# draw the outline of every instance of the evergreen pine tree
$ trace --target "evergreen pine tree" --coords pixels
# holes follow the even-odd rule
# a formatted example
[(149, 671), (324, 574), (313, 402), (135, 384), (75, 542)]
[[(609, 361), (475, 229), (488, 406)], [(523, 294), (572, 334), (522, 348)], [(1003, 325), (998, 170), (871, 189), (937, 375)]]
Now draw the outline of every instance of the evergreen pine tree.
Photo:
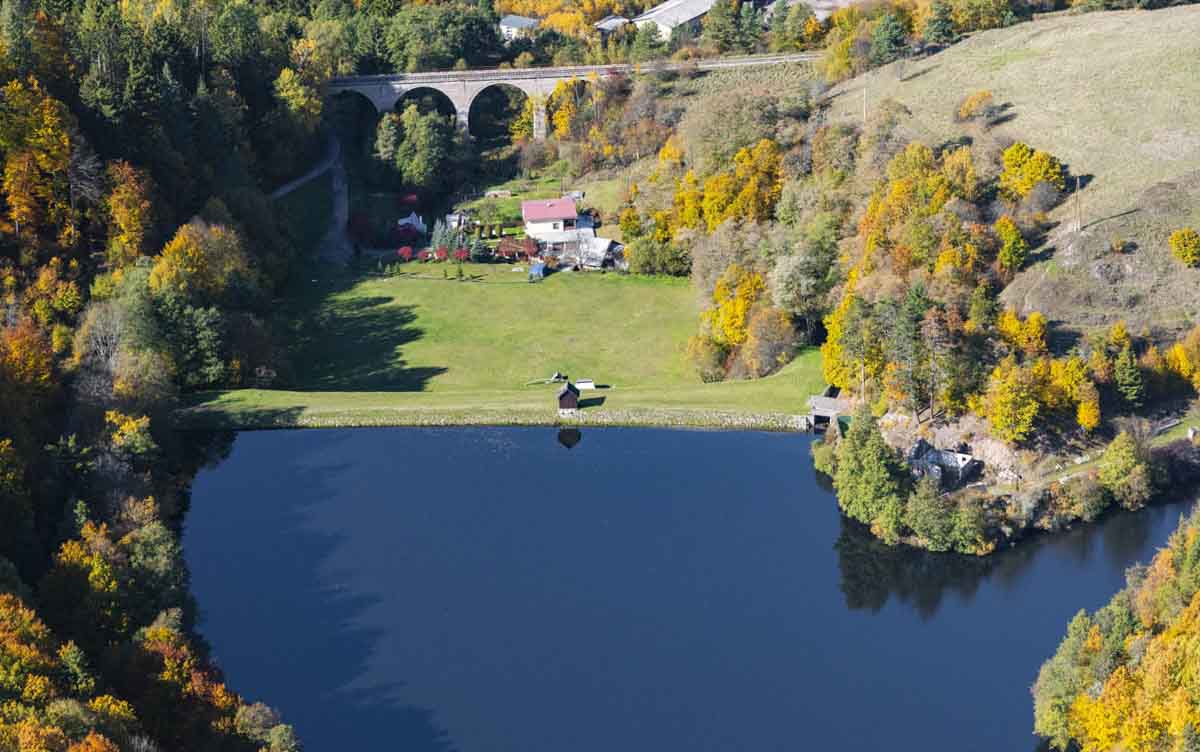
[(956, 509), (953, 503), (942, 497), (938, 481), (931, 477), (925, 477), (917, 485), (914, 492), (908, 500), (905, 518), (905, 523), (924, 543), (929, 550), (937, 552), (950, 550), (953, 546)]
[(1133, 353), (1131, 346), (1126, 343), (1114, 363), (1114, 379), (1118, 391), (1129, 405), (1136, 408), (1141, 406), (1144, 394), (1144, 380)]
[(872, 31), (869, 57), (872, 65), (883, 65), (898, 59), (903, 53), (905, 44), (906, 30), (895, 14), (889, 12), (880, 17)]
[(741, 6), (738, 18), (738, 33), (739, 47), (742, 52), (749, 53), (755, 52), (761, 42), (763, 31), (761, 19), (752, 2), (744, 2)]
[(630, 53), (630, 57), (633, 62), (646, 62), (662, 56), (664, 50), (664, 46), (658, 24), (654, 23), (648, 23), (638, 26)]
[(928, 44), (945, 45), (953, 43), (956, 38), (955, 26), (952, 15), (952, 10), (949, 4), (940, 0), (936, 0), (931, 7), (931, 15), (924, 28), (923, 37)]
[(837, 491), (839, 505), (848, 516), (866, 524), (878, 524), (886, 532), (898, 531), (898, 519), (902, 518), (903, 502), (904, 471), (894, 451), (886, 443), (868, 406), (864, 401), (855, 413), (846, 435), (839, 446), (834, 484)]
[(909, 291), (903, 303), (891, 318), (892, 324), (890, 335), (890, 352), (894, 361), (899, 367), (896, 373), (896, 378), (903, 393), (906, 405), (914, 416), (928, 403), (929, 373), (929, 360), (927, 346), (922, 337), (921, 326), (926, 310), (932, 305), (921, 285), (914, 285)]
[(737, 9), (738, 0), (717, 0), (704, 19), (704, 36), (708, 42), (720, 52), (727, 52), (737, 48), (739, 41), (739, 36)]
[(797, 41), (791, 36), (788, 21), (790, 9), (783, 0), (776, 0), (771, 12), (769, 23), (770, 38), (769, 43), (771, 51), (778, 52), (787, 51), (795, 48)]

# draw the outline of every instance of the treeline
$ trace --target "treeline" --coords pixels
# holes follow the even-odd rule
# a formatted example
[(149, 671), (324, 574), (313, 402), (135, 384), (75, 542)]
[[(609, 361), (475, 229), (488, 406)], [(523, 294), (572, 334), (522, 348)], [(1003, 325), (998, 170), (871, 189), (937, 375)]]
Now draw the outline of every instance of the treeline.
[(270, 3), (11, 2), (0, 6), (0, 389), (0, 750), (299, 749), (293, 731), (265, 706), (247, 704), (225, 685), (194, 632), (195, 611), (178, 537), (192, 472), (214, 450), (167, 429), (176, 397), (191, 390), (245, 384), (287, 373), (287, 361), (267, 323), (275, 290), (288, 278), (299, 242), (263, 192), (302, 170), (321, 152), (322, 81), (350, 65), (329, 39), (345, 40), (330, 6), (319, 9)]
[(1126, 585), (1108, 604), (1091, 615), (1081, 610), (1068, 625), (1066, 635), (1053, 656), (1042, 667), (1033, 688), (1035, 719), (1034, 730), (1057, 750), (1080, 749), (1086, 752), (1115, 749), (1142, 752), (1169, 750), (1184, 752), (1200, 748), (1200, 684), (1195, 670), (1200, 634), (1200, 521), (1195, 514), (1184, 520), (1150, 564), (1131, 568)]

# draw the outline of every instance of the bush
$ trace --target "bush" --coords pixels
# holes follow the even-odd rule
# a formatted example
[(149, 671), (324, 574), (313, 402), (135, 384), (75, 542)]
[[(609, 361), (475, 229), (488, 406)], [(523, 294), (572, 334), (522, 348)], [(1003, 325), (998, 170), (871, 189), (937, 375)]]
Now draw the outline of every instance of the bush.
[(813, 442), (810, 447), (814, 468), (825, 475), (832, 477), (836, 474), (837, 446), (837, 432), (831, 429), (826, 431), (821, 440)]
[(1132, 510), (1140, 509), (1152, 498), (1154, 491), (1150, 466), (1145, 448), (1127, 431), (1122, 431), (1109, 445), (1101, 457), (1098, 475), (1098, 481), (1117, 503), (1124, 508)]
[(909, 498), (905, 516), (905, 521), (908, 526), (922, 541), (929, 550), (937, 552), (948, 551), (954, 546), (955, 508), (954, 503), (942, 495), (937, 481), (929, 476), (919, 482), (914, 492)]
[(1004, 150), (1002, 158), (1004, 168), (999, 178), (1000, 188), (1011, 199), (1022, 199), (1029, 195), (1036, 185), (1043, 182), (1048, 183), (1061, 191), (1066, 189), (1065, 175), (1060, 162), (1047, 152), (1036, 150), (1021, 142), (1016, 142)]
[(855, 128), (845, 125), (834, 125), (820, 128), (813, 137), (812, 148), (813, 171), (817, 173), (832, 171), (847, 174), (853, 172), (858, 142), (858, 133)]
[(962, 122), (977, 119), (986, 119), (991, 116), (994, 106), (993, 93), (989, 90), (979, 90), (968, 95), (961, 101), (956, 111), (956, 120)]
[(689, 339), (687, 351), (689, 359), (695, 368), (702, 381), (706, 383), (713, 383), (722, 381), (725, 376), (724, 364), (726, 357), (726, 351), (717, 343), (708, 337), (697, 335)]
[(1195, 229), (1189, 227), (1176, 230), (1169, 238), (1169, 246), (1173, 255), (1188, 267), (1200, 266), (1200, 234)]
[(790, 319), (782, 310), (769, 306), (760, 306), (752, 315), (748, 324), (746, 340), (739, 352), (739, 357), (751, 377), (765, 376), (790, 361), (794, 355), (797, 344), (796, 330)]

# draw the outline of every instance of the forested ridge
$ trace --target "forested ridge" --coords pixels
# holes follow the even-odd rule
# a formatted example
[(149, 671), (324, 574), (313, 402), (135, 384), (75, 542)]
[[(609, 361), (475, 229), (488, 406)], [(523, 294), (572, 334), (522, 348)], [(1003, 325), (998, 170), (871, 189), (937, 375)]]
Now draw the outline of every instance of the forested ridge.
[(16, 0), (0, 5), (0, 147), (3, 205), (0, 220), (0, 750), (299, 749), (294, 733), (265, 705), (250, 705), (226, 686), (194, 631), (195, 614), (178, 537), (191, 476), (213, 449), (167, 429), (177, 394), (202, 387), (245, 383), (258, 365), (274, 362), (276, 343), (266, 321), (272, 295), (291, 270), (298, 244), (263, 192), (306, 168), (322, 151), (320, 83), (335, 67), (318, 40), (322, 23), (283, 5), (232, 3), (33, 3)]
[(1189, 752), (1200, 748), (1200, 708), (1197, 670), (1200, 658), (1200, 522), (1195, 515), (1185, 519), (1150, 564), (1134, 567), (1128, 574), (1128, 585), (1106, 605), (1092, 614), (1080, 611), (1067, 627), (1067, 633), (1053, 657), (1044, 664), (1033, 687), (1036, 733), (1048, 739), (1052, 747), (1063, 751), (1075, 745), (1084, 752), (1118, 749), (1139, 752), (1162, 750)]

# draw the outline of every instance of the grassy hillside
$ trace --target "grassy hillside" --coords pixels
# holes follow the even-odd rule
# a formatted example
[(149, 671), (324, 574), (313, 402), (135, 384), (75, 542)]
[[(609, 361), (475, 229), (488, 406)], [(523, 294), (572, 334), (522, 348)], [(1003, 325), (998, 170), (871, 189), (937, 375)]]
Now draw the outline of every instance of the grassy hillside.
[[(1061, 223), (1050, 233), (1044, 253), (1006, 290), (1006, 300), (1024, 310), (1039, 310), (1070, 329), (1085, 330), (1125, 317), (1135, 332), (1147, 328), (1157, 335), (1177, 331), (1200, 314), (1200, 271), (1184, 269), (1170, 257), (1165, 238), (1181, 224), (1200, 225), (1200, 5), (1153, 11), (1133, 11), (1051, 16), (1009, 28), (980, 33), (932, 57), (896, 63), (838, 86), (830, 94), (832, 120), (861, 121), (863, 87), (867, 89), (868, 105), (890, 96), (913, 112), (904, 128), (934, 146), (959, 134), (951, 115), (965, 94), (987, 88), (1006, 109), (1006, 119), (977, 141), (1021, 140), (1058, 156), (1085, 183), (1081, 195), (1083, 232), (1068, 226), (1075, 205), (1068, 201), (1051, 215)], [(1124, 243), (1125, 252), (1115, 254), (1111, 247)]]

